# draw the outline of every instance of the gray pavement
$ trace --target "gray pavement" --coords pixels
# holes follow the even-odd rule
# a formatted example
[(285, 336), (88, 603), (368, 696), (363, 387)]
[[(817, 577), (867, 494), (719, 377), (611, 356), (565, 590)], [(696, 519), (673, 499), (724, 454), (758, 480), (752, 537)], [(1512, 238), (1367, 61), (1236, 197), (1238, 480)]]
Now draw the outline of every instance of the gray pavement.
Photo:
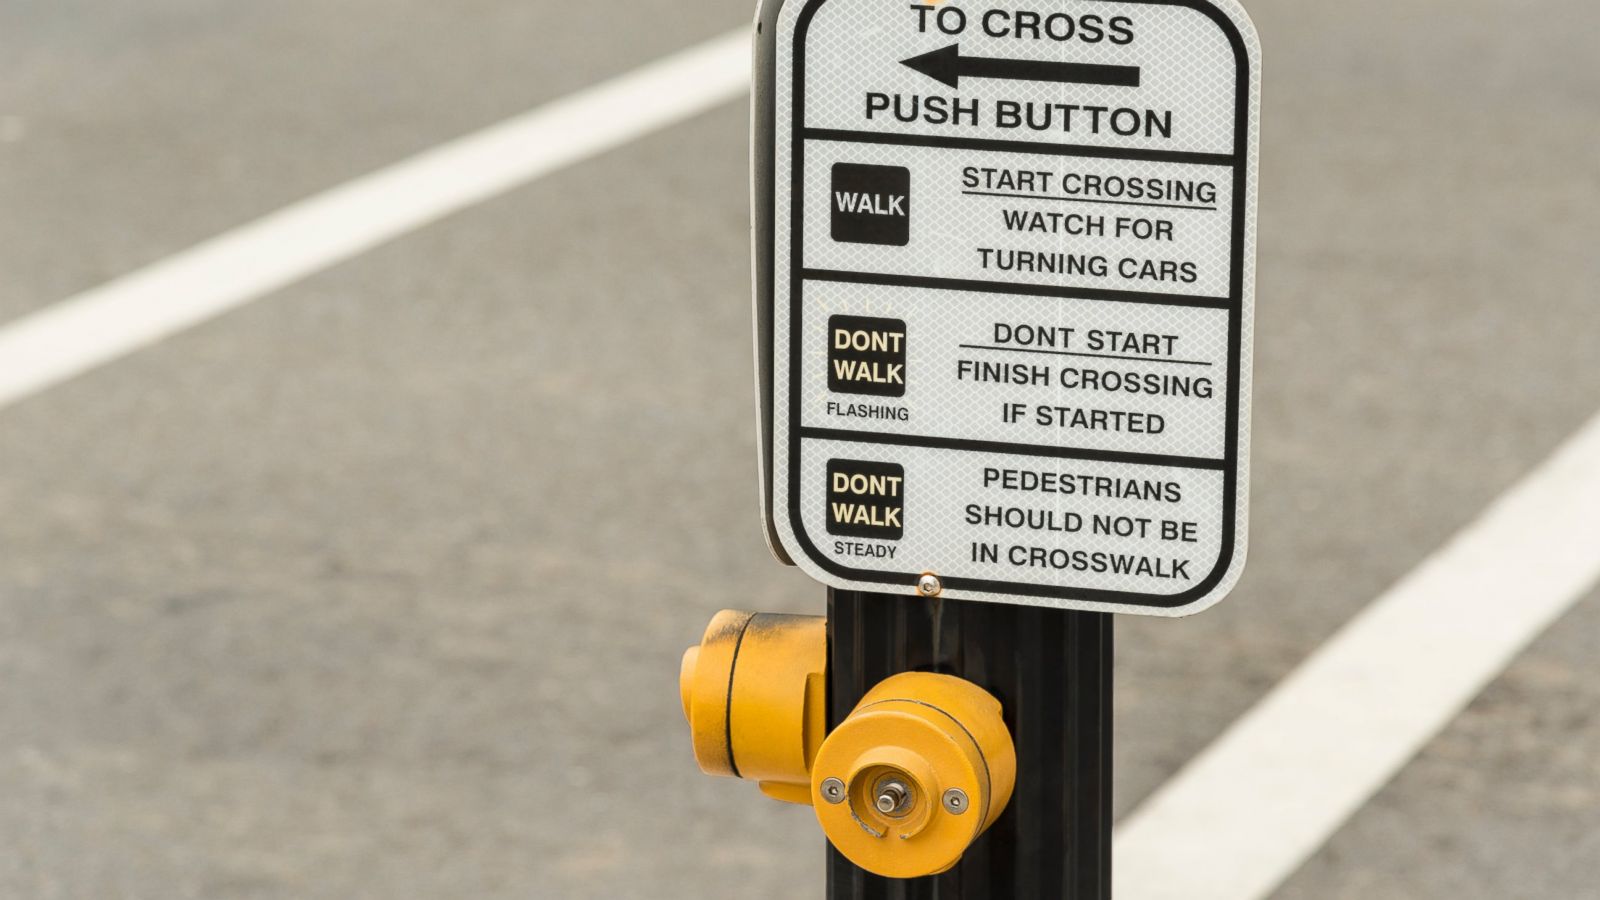
[(0, 317), (9, 318), (136, 268), (281, 206), (748, 22), (751, 12), (738, 0), (640, 0), (612, 6), (548, 2), (370, 0), (241, 2), (228, 0), (12, 0), (0, 5), (0, 207), (17, 213), (0, 219)]
[[(676, 658), (719, 607), (820, 612), (822, 590), (768, 558), (757, 527), (749, 339), (744, 109), (732, 105), (476, 208), (0, 414), (0, 821), (0, 898), (818, 898), (822, 840), (809, 813), (695, 772), (676, 698)], [(1577, 0), (1305, 3), (1252, 1), (1268, 53), (1251, 566), (1233, 599), (1194, 620), (1119, 623), (1117, 805), (1126, 813), (1337, 628), (1600, 408), (1599, 319), (1600, 9)], [(0, 11), (0, 117), (0, 204), (0, 319), (37, 308), (284, 203), (746, 21), (744, 4), (212, 3), (18, 3)], [(1600, 882), (1600, 597), (1588, 597), (1282, 889), (1294, 898), (1587, 898)]]

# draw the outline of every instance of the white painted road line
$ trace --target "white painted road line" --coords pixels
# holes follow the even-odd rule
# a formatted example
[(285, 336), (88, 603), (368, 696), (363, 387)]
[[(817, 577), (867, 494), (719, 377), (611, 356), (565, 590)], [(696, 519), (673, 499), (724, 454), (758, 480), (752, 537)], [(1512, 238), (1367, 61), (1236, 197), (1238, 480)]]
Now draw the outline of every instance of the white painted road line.
[(749, 90), (750, 42), (748, 29), (740, 29), (294, 204), (156, 263), (0, 327), (0, 408), (205, 321), (442, 218), (531, 181), (732, 100)]
[(1476, 520), (1353, 620), (1130, 817), (1117, 835), (1115, 876), (1118, 900), (1255, 900), (1268, 896), (1442, 729), (1530, 643), (1600, 581), (1600, 417), (1594, 419)]

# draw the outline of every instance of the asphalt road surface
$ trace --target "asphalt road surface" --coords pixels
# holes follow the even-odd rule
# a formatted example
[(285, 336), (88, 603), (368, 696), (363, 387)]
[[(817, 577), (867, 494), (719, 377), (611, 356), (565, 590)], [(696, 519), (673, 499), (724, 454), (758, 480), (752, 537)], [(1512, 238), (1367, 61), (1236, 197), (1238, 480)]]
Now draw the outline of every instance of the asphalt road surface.
[[(823, 841), (810, 812), (697, 773), (677, 702), (677, 657), (720, 607), (820, 613), (823, 589), (769, 558), (758, 531), (750, 346), (746, 108), (737, 102), (522, 187), (0, 413), (0, 896), (22, 898), (819, 898)], [(1600, 409), (1600, 9), (1586, 0), (1355, 0), (1334, 4), (1252, 0), (1267, 56), (1250, 569), (1231, 600), (1193, 620), (1120, 620), (1116, 798), (1120, 815), (1138, 804), (1317, 646)], [(751, 15), (745, 2), (578, 4), (500, 0), (225, 3), (219, 0), (17, 1), (0, 11), (0, 322), (36, 310), (293, 201), (739, 26)], [(1591, 595), (1555, 625), (1281, 889), (1280, 898), (1455, 900), (1600, 897), (1600, 599)]]

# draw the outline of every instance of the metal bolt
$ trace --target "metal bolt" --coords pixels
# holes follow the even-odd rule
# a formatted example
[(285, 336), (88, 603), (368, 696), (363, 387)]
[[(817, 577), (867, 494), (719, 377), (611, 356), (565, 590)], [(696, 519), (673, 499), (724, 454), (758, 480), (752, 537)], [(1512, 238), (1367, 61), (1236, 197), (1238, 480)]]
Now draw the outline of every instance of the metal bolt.
[(942, 584), (938, 577), (931, 573), (925, 573), (918, 579), (917, 590), (922, 597), (938, 597), (942, 591)]
[(875, 804), (879, 812), (889, 815), (900, 813), (910, 804), (911, 796), (911, 790), (905, 783), (897, 779), (889, 779), (879, 784)]
[(844, 784), (840, 779), (831, 777), (824, 780), (821, 785), (821, 792), (825, 800), (831, 804), (837, 804), (844, 801), (846, 793)]
[(953, 815), (960, 815), (965, 812), (968, 807), (968, 797), (961, 789), (951, 788), (944, 793), (942, 799), (944, 808)]

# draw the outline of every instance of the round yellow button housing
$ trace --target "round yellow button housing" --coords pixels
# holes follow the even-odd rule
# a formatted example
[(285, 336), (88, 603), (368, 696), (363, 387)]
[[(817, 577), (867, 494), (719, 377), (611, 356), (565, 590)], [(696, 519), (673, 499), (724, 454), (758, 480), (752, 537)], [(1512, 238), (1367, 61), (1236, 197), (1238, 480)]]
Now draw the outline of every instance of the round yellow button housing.
[(997, 699), (976, 685), (956, 677), (926, 673), (906, 673), (886, 679), (868, 692), (854, 710), (823, 742), (811, 770), (811, 798), (824, 831), (835, 847), (857, 866), (879, 875), (896, 878), (922, 877), (948, 870), (1003, 811), (1013, 792), (1016, 770), (1015, 750)]
[(712, 619), (699, 645), (685, 651), (678, 680), (685, 716), (689, 723), (696, 762), (707, 774), (755, 780), (766, 795), (792, 803), (809, 803), (809, 770), (825, 731), (826, 618), (754, 613), (725, 610)]

